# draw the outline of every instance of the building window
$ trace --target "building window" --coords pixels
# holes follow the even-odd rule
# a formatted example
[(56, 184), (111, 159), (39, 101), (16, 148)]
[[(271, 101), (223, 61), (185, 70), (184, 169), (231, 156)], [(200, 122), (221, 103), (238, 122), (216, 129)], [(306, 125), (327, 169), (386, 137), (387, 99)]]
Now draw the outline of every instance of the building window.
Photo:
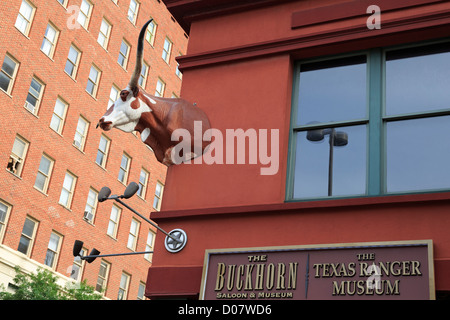
[(162, 53), (162, 57), (165, 62), (169, 64), (170, 57), (172, 48), (172, 42), (166, 37), (165, 39)]
[(164, 185), (159, 182), (157, 182), (156, 186), (154, 199), (153, 204), (153, 208), (159, 211), (161, 207), (161, 204), (163, 191)]
[(128, 175), (131, 159), (129, 156), (124, 153), (122, 156), (121, 163), (119, 171), (118, 180), (124, 184), (128, 183), (127, 182)]
[(62, 131), (66, 115), (67, 114), (68, 104), (59, 98), (57, 98), (51, 120), (50, 127), (51, 128), (55, 131), (60, 134), (62, 134)]
[[(81, 281), (82, 272), (83, 270), (85, 261), (80, 258), (80, 256), (75, 256), (74, 259), (71, 272), (70, 278), (74, 279), (76, 281)], [(84, 256), (87, 254), (87, 250), (84, 248), (82, 248), (80, 252), (81, 257), (82, 256)]]
[(138, 11), (139, 9), (139, 2), (138, 2), (135, 0), (131, 0), (130, 3), (127, 16), (128, 16), (129, 21), (133, 23), (134, 24), (136, 23)]
[(83, 217), (87, 222), (93, 223), (96, 211), (98, 200), (97, 201), (98, 194), (96, 191), (91, 188), (90, 187), (87, 200)]
[(69, 50), (68, 58), (65, 65), (65, 69), (64, 69), (67, 74), (74, 79), (75, 79), (80, 59), (81, 53), (75, 46), (71, 45), (71, 46)]
[(145, 85), (147, 81), (147, 77), (149, 69), (149, 65), (147, 63), (143, 62), (143, 63), (140, 75), (138, 80), (138, 84), (143, 88), (145, 89)]
[(140, 300), (144, 300), (145, 298), (144, 293), (145, 295), (145, 287), (146, 287), (145, 283), (141, 282), (139, 284), (137, 299)]
[(154, 20), (153, 21), (152, 20), (148, 26), (146, 34), (146, 40), (151, 44), (149, 45), (154, 46), (154, 41), (155, 41), (157, 25)]
[(115, 102), (118, 98), (119, 97), (120, 89), (116, 86), (113, 83), (113, 85), (110, 92), (107, 109), (109, 109)]
[(146, 170), (142, 168), (140, 173), (139, 182), (139, 188), (137, 192), (137, 195), (142, 198), (145, 199), (149, 174)]
[(70, 208), (72, 201), (77, 177), (72, 174), (68, 172), (66, 172), (63, 184), (62, 190), (60, 196), (59, 203), (65, 207), (70, 209)]
[(158, 79), (156, 87), (155, 96), (162, 97), (164, 96), (164, 93), (166, 84), (160, 79)]
[(33, 246), (35, 236), (38, 224), (38, 222), (32, 218), (28, 216), (25, 220), (23, 228), (19, 242), (18, 251), (28, 256), (32, 255), (31, 254), (31, 249)]
[(29, 143), (21, 137), (17, 135), (15, 139), (10, 157), (8, 161), (7, 168), (10, 172), (20, 177), (22, 172), (23, 167), (25, 158), (28, 150)]
[(130, 227), (130, 230), (127, 245), (128, 248), (134, 251), (136, 248), (139, 230), (140, 226), (140, 222), (134, 219), (132, 219)]
[[(179, 69), (179, 63), (176, 61), (177, 66), (176, 67), (175, 73), (180, 79), (182, 78), (182, 74), (180, 70)], [(179, 55), (180, 56), (182, 56), (181, 52)]]
[(87, 83), (86, 91), (92, 96), (95, 98), (95, 97), (97, 93), (99, 82), (101, 74), (101, 71), (94, 66), (91, 66), (91, 67)]
[(111, 32), (111, 25), (104, 17), (103, 19), (100, 28), (100, 29), (97, 41), (104, 49), (107, 49), (108, 44)]
[[(152, 251), (154, 250), (155, 234), (152, 230), (149, 230), (148, 235), (146, 242), (145, 252), (146, 251)], [(144, 253), (144, 258), (151, 262), (152, 261), (153, 253), (146, 253), (145, 255)]]
[(37, 115), (38, 110), (44, 89), (44, 84), (37, 79), (38, 78), (33, 77), (30, 86), (24, 107), (33, 114)]
[(112, 208), (108, 225), (107, 232), (108, 235), (116, 239), (118, 227), (121, 211), (121, 209), (115, 205), (113, 205)]
[(130, 275), (126, 274), (128, 273), (123, 272), (121, 276), (121, 277), (118, 294), (118, 300), (126, 300), (127, 298), (128, 290), (130, 279)]
[(22, 1), (17, 18), (15, 23), (15, 27), (26, 36), (28, 36), (31, 26), (32, 21), (35, 13), (35, 9), (36, 9), (31, 3), (25, 0), (22, 0)]
[(53, 58), (54, 53), (59, 33), (59, 32), (50, 22), (47, 26), (42, 44), (41, 45), (41, 51), (45, 53), (48, 57)]
[(82, 151), (84, 150), (85, 143), (89, 125), (89, 122), (81, 116), (80, 116), (78, 121), (76, 130), (74, 138), (74, 146), (76, 147)]
[(450, 42), (404, 48), (380, 49), (341, 58), (299, 63), (296, 68), (295, 92), (292, 111), (290, 144), (294, 160), (289, 162), (287, 200), (344, 196), (373, 196), (396, 193), (445, 190), (450, 188), (450, 172), (445, 161), (450, 155), (450, 149), (445, 147), (445, 129), (450, 122), (450, 86), (449, 69), (444, 62), (450, 60)]
[(100, 268), (98, 276), (95, 290), (99, 292), (102, 292), (106, 290), (109, 273), (110, 268), (111, 264), (103, 260), (102, 259), (100, 266)]
[(0, 201), (0, 244), (3, 240), (3, 238), (5, 233), (6, 227), (11, 209), (11, 206), (1, 200)]
[(93, 7), (92, 3), (86, 0), (82, 0), (79, 13), (77, 20), (80, 25), (87, 30), (92, 11), (92, 7)]
[(58, 2), (65, 8), (66, 8), (68, 0), (57, 0), (57, 2)]
[(47, 193), (48, 186), (51, 174), (53, 168), (54, 160), (47, 156), (48, 155), (43, 154), (41, 158), (35, 182), (34, 187), (44, 193)]
[(129, 56), (130, 49), (130, 45), (124, 40), (122, 40), (118, 59), (118, 63), (125, 69), (126, 69)]
[(44, 264), (50, 267), (51, 268), (55, 268), (58, 258), (61, 245), (62, 241), (62, 236), (56, 233), (57, 232), (52, 232), (50, 238)]
[(7, 54), (4, 59), (0, 75), (0, 88), (5, 92), (8, 94), (11, 94), (12, 88), (16, 77), (19, 64), (16, 60)]
[(110, 144), (110, 140), (106, 137), (103, 135), (101, 135), (98, 150), (97, 152), (96, 163), (102, 167), (105, 168)]

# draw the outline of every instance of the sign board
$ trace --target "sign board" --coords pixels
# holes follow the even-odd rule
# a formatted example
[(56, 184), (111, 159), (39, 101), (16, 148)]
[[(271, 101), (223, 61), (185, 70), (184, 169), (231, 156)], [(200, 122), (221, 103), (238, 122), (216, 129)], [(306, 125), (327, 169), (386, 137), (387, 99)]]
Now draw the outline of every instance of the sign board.
[(297, 300), (319, 299), (323, 300), (344, 299), (381, 299), (385, 300), (398, 299), (435, 299), (432, 239), (421, 241), (410, 241), (298, 246), (206, 250), (203, 270), (200, 299), (209, 300), (245, 300), (249, 301), (266, 299)]

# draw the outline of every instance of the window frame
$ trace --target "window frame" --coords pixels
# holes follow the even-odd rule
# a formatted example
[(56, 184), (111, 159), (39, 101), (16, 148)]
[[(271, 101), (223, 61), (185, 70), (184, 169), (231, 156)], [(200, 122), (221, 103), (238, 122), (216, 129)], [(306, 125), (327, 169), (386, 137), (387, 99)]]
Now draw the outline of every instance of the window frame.
[[(53, 230), (50, 236), (49, 242), (47, 248), (46, 255), (43, 263), (52, 269), (55, 269), (59, 259), (62, 244), (63, 240), (63, 236), (59, 233)], [(57, 247), (55, 251), (49, 247), (50, 245), (51, 238), (54, 234), (58, 239)], [(49, 253), (54, 256), (51, 259), (51, 265), (47, 265), (47, 258)]]
[[(137, 17), (139, 12), (140, 6), (140, 2), (136, 0), (130, 0), (130, 1), (127, 12), (127, 19), (134, 25), (136, 25)], [(131, 3), (134, 1), (136, 5), (136, 10), (134, 11), (131, 10)], [(130, 10), (133, 14), (133, 15), (132, 19), (130, 19)]]
[[(17, 75), (20, 64), (20, 62), (11, 55), (8, 53), (6, 53), (0, 71), (2, 73), (7, 77), (9, 78), (9, 82), (8, 85), (7, 90), (4, 90), (4, 89), (0, 87), (0, 91), (1, 90), (7, 94), (10, 95), (12, 94), (12, 91)], [(4, 61), (7, 56), (11, 61), (15, 63), (13, 74), (14, 75), (10, 75), (5, 71), (3, 69), (3, 67)]]
[[(139, 188), (137, 192), (137, 195), (141, 198), (145, 200), (146, 195), (148, 186), (148, 182), (150, 174), (149, 171), (142, 167), (140, 172), (138, 184)], [(145, 181), (141, 181), (141, 176), (143, 172), (145, 175)]]
[[(122, 208), (114, 204), (113, 204), (111, 209), (110, 216), (108, 221), (107, 232), (106, 232), (108, 236), (112, 237), (113, 239), (117, 239), (117, 235), (119, 227), (120, 220), (122, 211)], [(113, 210), (116, 210), (117, 214), (116, 216), (116, 220), (113, 220), (112, 217)], [(110, 232), (110, 225), (113, 225), (112, 234)]]
[[(8, 164), (7, 167), (7, 171), (15, 175), (16, 176), (21, 177), (23, 170), (24, 165), (27, 155), (29, 147), (30, 142), (21, 136), (21, 135), (17, 134), (16, 135), (14, 139), (8, 163), (9, 165), (9, 160), (13, 159), (16, 160), (16, 166), (15, 164), (17, 170), (18, 171), (14, 172), (8, 169)], [(16, 140), (18, 140), (24, 144), (24, 148), (21, 156), (13, 152)], [(17, 167), (17, 163), (19, 164)]]
[[(98, 193), (94, 188), (90, 187), (89, 189), (87, 198), (84, 212), (83, 217), (83, 219), (89, 223), (93, 224), (96, 214), (98, 203)], [(94, 203), (89, 203), (90, 196), (91, 192), (95, 195), (93, 198), (94, 199)], [(88, 210), (92, 217), (91, 219), (90, 219), (85, 216), (85, 214)], [(86, 209), (90, 209), (90, 212), (89, 210)]]
[[(127, 300), (129, 289), (130, 282), (131, 278), (131, 275), (123, 271), (119, 282), (119, 287), (117, 300)], [(122, 283), (122, 280), (125, 279), (125, 284)]]
[[(128, 234), (127, 244), (127, 248), (133, 251), (135, 251), (137, 246), (139, 236), (140, 226), (140, 221), (134, 218), (132, 218), (130, 225), (129, 236)], [(136, 226), (134, 231), (132, 230), (133, 224), (134, 222), (135, 226)], [(130, 245), (130, 240), (132, 241), (131, 246)]]
[[(51, 178), (52, 172), (54, 165), (55, 160), (49, 156), (45, 153), (43, 153), (40, 160), (39, 165), (36, 176), (34, 187), (35, 188), (41, 192), (45, 194), (47, 194), (49, 183)], [(45, 172), (40, 171), (40, 165), (42, 161), (43, 158), (46, 158), (50, 163), (48, 173), (43, 173)], [(39, 188), (36, 184), (38, 174), (40, 174), (45, 177), (44, 188), (42, 189)]]
[[(101, 167), (101, 168), (106, 169), (107, 158), (108, 158), (111, 141), (107, 136), (102, 133), (100, 137), (98, 149), (97, 147), (97, 153), (95, 161), (95, 163)], [(103, 138), (106, 142), (106, 146), (105, 151), (101, 150), (100, 147), (102, 139)], [(102, 159), (102, 163), (100, 165), (97, 161), (99, 151), (103, 155)]]
[[(173, 47), (173, 43), (170, 39), (170, 38), (166, 36), (163, 44), (162, 51), (162, 59), (168, 64), (170, 64), (170, 60)], [(170, 44), (169, 45), (169, 47), (166, 51), (166, 43)]]
[[(39, 221), (35, 219), (28, 215), (27, 215), (24, 221), (23, 227), (25, 226), (25, 222), (28, 220), (34, 223), (32, 234), (31, 236), (27, 235), (23, 233), (23, 229), (22, 227), (21, 235), (19, 241), (19, 245), (17, 251), (22, 253), (29, 257), (31, 256), (31, 254), (34, 244), (38, 227), (39, 227)], [(23, 237), (24, 237), (29, 241), (27, 246), (26, 253), (19, 251), (20, 246), (20, 242), (22, 238)]]
[[(60, 135), (62, 135), (63, 130), (68, 110), (69, 104), (62, 99), (62, 98), (58, 96), (55, 102), (54, 109), (53, 108), (52, 116), (49, 127), (54, 131)], [(64, 111), (62, 117), (59, 114), (55, 113), (55, 109), (58, 101), (62, 104), (64, 105)], [(56, 116), (58, 121), (59, 120), (58, 128), (54, 129), (52, 126), (54, 116), (55, 118)]]
[[(61, 189), (60, 197), (59, 198), (58, 203), (64, 207), (70, 210), (73, 201), (75, 189), (78, 177), (69, 171), (67, 170), (64, 177), (63, 183)], [(68, 175), (72, 177), (72, 182), (69, 190), (64, 187), (64, 183)], [(61, 203), (61, 198), (64, 190), (68, 193), (67, 203)]]
[[(160, 97), (164, 97), (165, 90), (166, 86), (166, 84), (159, 76), (158, 78), (155, 90), (155, 96)], [(161, 89), (159, 92), (158, 87), (162, 88)]]
[[(64, 72), (75, 81), (77, 73), (78, 70), (82, 52), (72, 43), (70, 47), (69, 48), (69, 52), (67, 57), (66, 62), (64, 66)], [(77, 52), (77, 56), (76, 61), (74, 61), (70, 60), (70, 51), (72, 47), (73, 49), (73, 50)], [(73, 65), (72, 74), (69, 74), (66, 70), (66, 66), (68, 62), (72, 64)]]
[[(96, 98), (101, 77), (102, 73), (102, 71), (97, 67), (93, 64), (92, 63), (89, 73), (86, 88), (86, 92), (91, 96), (94, 98)], [(91, 74), (92, 70), (95, 70), (97, 73), (96, 79), (95, 80), (91, 78)], [(92, 91), (91, 93), (88, 89), (89, 87), (89, 83), (92, 83)]]
[[(154, 47), (155, 37), (156, 39), (156, 33), (158, 25), (155, 21), (154, 18), (150, 23), (147, 29), (145, 38), (149, 44), (153, 47)], [(151, 26), (151, 30), (150, 28)]]
[[(89, 129), (90, 122), (84, 117), (81, 114), (78, 119), (78, 120), (75, 132), (74, 137), (73, 145), (78, 149), (83, 152), (86, 142)], [(85, 125), (84, 132), (82, 132), (78, 131), (78, 126), (81, 120), (82, 121), (86, 124)], [(76, 139), (77, 135), (81, 137), (81, 141), (79, 146), (76, 144), (77, 140)]]
[[(125, 40), (125, 38), (123, 38), (119, 48), (119, 55), (117, 61), (117, 62), (122, 68), (126, 70), (128, 65), (130, 55), (131, 47), (131, 46), (128, 41)], [(125, 44), (127, 47), (127, 51), (124, 55), (121, 50), (122, 44)], [(122, 65), (119, 61), (120, 57), (123, 57), (123, 62)]]
[[(27, 97), (25, 100), (24, 108), (29, 112), (34, 115), (37, 116), (41, 102), (45, 88), (46, 85), (39, 79), (35, 76), (33, 76), (30, 85), (28, 92)], [(37, 82), (41, 87), (39, 92), (37, 96), (32, 91), (31, 93), (32, 85), (33, 81)], [(36, 104), (37, 105), (33, 106), (33, 110), (31, 110), (26, 106), (31, 105), (32, 107), (32, 104), (27, 101), (28, 95), (32, 95), (36, 100)]]
[[(106, 50), (107, 50), (110, 39), (112, 29), (112, 25), (104, 16), (100, 25), (99, 32), (97, 39), (97, 43), (98, 43)], [(104, 34), (102, 31), (102, 26), (104, 22), (108, 26), (107, 33), (108, 34)], [(104, 38), (104, 44), (100, 43), (100, 36), (101, 34)]]
[[(17, 30), (18, 30), (24, 35), (28, 38), (34, 18), (36, 10), (37, 7), (31, 2), (27, 0), (22, 0), (21, 5), (19, 8), (19, 11), (14, 25)], [(25, 17), (20, 13), (20, 9), (22, 8), (22, 5), (25, 1), (32, 9), (29, 19)], [(17, 26), (19, 15), (25, 20), (27, 21), (27, 24), (24, 31), (23, 31), (17, 27)]]
[[(49, 21), (45, 30), (43, 40), (41, 44), (40, 50), (47, 56), (51, 59), (53, 59), (60, 32), (60, 31), (53, 23)], [(52, 43), (47, 37), (47, 32), (48, 28), (52, 28), (55, 32), (55, 37)], [(47, 41), (51, 46), (50, 50), (48, 54), (43, 50), (43, 46), (45, 41)]]
[[(153, 251), (155, 242), (156, 234), (153, 230), (149, 229), (147, 236), (146, 243), (145, 251)], [(149, 260), (147, 261), (152, 262), (153, 254), (154, 253), (148, 253), (144, 254), (144, 259)], [(150, 233), (152, 237), (150, 242), (149, 244)]]
[[(427, 46), (437, 44), (449, 44), (448, 38), (443, 40), (431, 41), (392, 46), (323, 57), (296, 61), (294, 67), (291, 113), (287, 166), (285, 202), (309, 201), (380, 196), (425, 193), (442, 192), (444, 189), (424, 189), (420, 190), (387, 192), (387, 183), (386, 160), (387, 158), (386, 142), (387, 136), (387, 124), (393, 122), (407, 120), (420, 119), (450, 115), (450, 106), (443, 110), (426, 111), (394, 115), (386, 115), (386, 52), (407, 49), (422, 48), (426, 50)], [(353, 195), (324, 197), (294, 198), (294, 187), (296, 152), (296, 136), (298, 132), (315, 129), (336, 128), (356, 125), (367, 125), (367, 139), (366, 152), (367, 156), (366, 179), (366, 193), (362, 195)], [(297, 117), (299, 96), (300, 68), (302, 64), (307, 63), (331, 60), (362, 55), (367, 55), (367, 109), (366, 118), (347, 121), (306, 125), (296, 125)]]
[(6, 230), (11, 212), (13, 207), (8, 203), (0, 198), (0, 205), (4, 206), (6, 208), (3, 220), (0, 220), (0, 243), (2, 243), (6, 232)]
[[(127, 184), (129, 173), (131, 165), (132, 158), (125, 152), (124, 151), (121, 158), (120, 169), (119, 167), (118, 181), (125, 185)], [(123, 168), (122, 165), (122, 161), (124, 157), (128, 160), (127, 161), (126, 168)], [(123, 172), (123, 178), (121, 181), (120, 177), (122, 170)]]
[[(155, 192), (152, 205), (153, 209), (160, 211), (161, 207), (161, 204), (163, 196), (164, 188), (164, 184), (159, 181), (158, 180), (155, 186)], [(159, 185), (161, 186), (161, 190), (160, 195), (157, 195), (156, 190), (157, 192), (157, 186)], [(155, 200), (158, 199), (158, 201), (156, 207), (154, 206), (155, 204)]]
[[(77, 22), (87, 31), (89, 26), (90, 20), (92, 16), (93, 8), (94, 5), (88, 0), (82, 0), (80, 7), (79, 13), (77, 17)], [(81, 5), (84, 3), (86, 3), (89, 7), (87, 14), (85, 13), (81, 10)], [(83, 15), (85, 18), (84, 24), (82, 24), (79, 20), (80, 15)]]
[[(111, 263), (107, 262), (106, 260), (102, 259), (100, 264), (100, 268), (98, 274), (97, 281), (95, 286), (95, 290), (98, 292), (102, 292), (104, 294), (106, 291), (108, 283), (110, 272), (111, 267)], [(101, 272), (102, 268), (105, 268), (105, 275), (101, 275), (100, 270)], [(99, 280), (103, 281), (102, 282), (99, 289)]]

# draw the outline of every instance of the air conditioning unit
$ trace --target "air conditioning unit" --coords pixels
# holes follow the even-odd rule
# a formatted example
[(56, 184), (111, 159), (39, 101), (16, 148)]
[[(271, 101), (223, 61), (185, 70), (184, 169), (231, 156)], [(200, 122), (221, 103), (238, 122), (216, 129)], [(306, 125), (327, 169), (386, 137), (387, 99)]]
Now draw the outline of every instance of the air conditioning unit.
[(84, 219), (88, 221), (92, 221), (93, 217), (93, 214), (89, 211), (85, 211), (84, 214), (83, 219)]

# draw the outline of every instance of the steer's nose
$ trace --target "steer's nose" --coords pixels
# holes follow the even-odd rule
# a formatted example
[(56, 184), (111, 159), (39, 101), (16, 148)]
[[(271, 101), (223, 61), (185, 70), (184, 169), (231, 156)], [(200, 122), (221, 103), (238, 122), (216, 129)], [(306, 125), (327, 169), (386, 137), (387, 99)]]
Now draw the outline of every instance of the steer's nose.
[(97, 129), (99, 125), (101, 128), (102, 129), (106, 131), (111, 129), (112, 121), (105, 121), (104, 117), (102, 117), (99, 121), (96, 127)]

